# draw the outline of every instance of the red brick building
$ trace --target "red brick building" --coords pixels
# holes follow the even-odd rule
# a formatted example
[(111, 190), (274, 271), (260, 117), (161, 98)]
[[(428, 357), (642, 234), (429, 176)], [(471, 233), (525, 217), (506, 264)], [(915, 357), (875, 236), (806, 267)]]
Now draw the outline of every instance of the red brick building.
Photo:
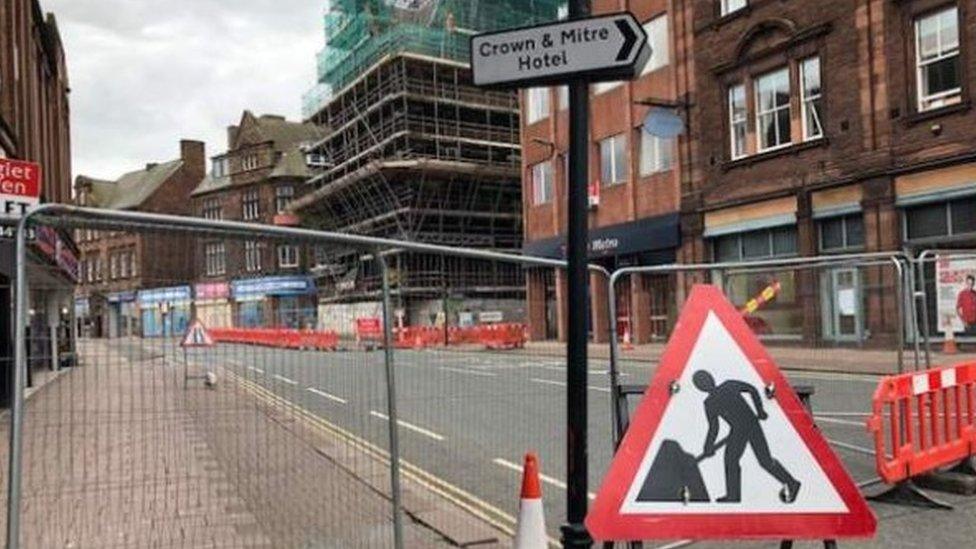
[[(630, 10), (645, 27), (653, 52), (642, 74), (634, 81), (599, 84), (591, 87), (590, 172), (590, 260), (609, 269), (638, 264), (674, 263), (679, 249), (679, 200), (681, 183), (690, 161), (691, 148), (688, 139), (659, 139), (642, 130), (650, 104), (683, 106), (695, 82), (691, 68), (690, 13), (684, 2), (620, 0), (594, 0), (594, 14)], [(522, 91), (523, 205), (525, 236), (524, 253), (560, 258), (565, 257), (568, 127), (567, 93), (565, 88), (537, 88)], [(635, 276), (617, 297), (621, 332), (628, 331), (638, 343), (665, 336), (674, 313), (673, 292), (675, 282), (672, 276)], [(566, 281), (563, 272), (546, 269), (530, 269), (527, 282), (530, 334), (532, 339), (565, 339)], [(606, 280), (596, 275), (591, 279), (591, 338), (596, 341), (608, 341), (608, 329)], [(687, 110), (677, 107), (676, 114), (684, 116)]]
[[(83, 332), (94, 337), (114, 337), (134, 335), (151, 336), (182, 334), (190, 316), (190, 294), (188, 289), (194, 273), (193, 258), (186, 255), (186, 250), (192, 250), (192, 240), (187, 235), (139, 233), (123, 231), (77, 229), (75, 237), (81, 251), (80, 283), (77, 290), (78, 307), (83, 311)], [(78, 205), (107, 209), (138, 211), (179, 215), (191, 215), (190, 193), (205, 175), (206, 164), (205, 147), (203, 142), (184, 140), (180, 142), (180, 157), (167, 162), (147, 164), (143, 169), (132, 171), (113, 181), (101, 180), (81, 175), (75, 181), (75, 200)]]
[[(261, 239), (246, 240), (199, 239), (196, 245), (196, 281), (197, 313), (206, 326), (277, 326), (306, 327), (315, 325), (316, 309), (316, 284), (308, 272), (314, 261), (312, 247), (298, 245), (293, 242), (273, 242)], [(239, 123), (228, 128), (228, 143), (226, 152), (212, 158), (212, 171), (193, 189), (193, 215), (208, 218), (271, 224), (290, 202), (300, 197), (308, 189), (304, 183), (312, 174), (306, 159), (305, 149), (321, 138), (322, 132), (315, 124), (287, 121), (284, 117), (273, 115), (256, 116), (245, 110)]]
[[(682, 262), (727, 261), (953, 246), (973, 247), (976, 242), (976, 134), (971, 108), (976, 74), (976, 7), (972, 3), (935, 0), (850, 2), (826, 0), (813, 9), (805, 2), (726, 0), (694, 0), (694, 60), (697, 70), (691, 138), (698, 144), (694, 175), (682, 186)], [(889, 341), (898, 331), (891, 271), (841, 268), (818, 273), (778, 273), (783, 289), (773, 306), (761, 313), (772, 334), (787, 339), (865, 344)], [(740, 302), (768, 282), (769, 276), (724, 280), (727, 293)], [(937, 322), (933, 281), (929, 287), (931, 321)]]
[[(71, 182), (69, 85), (65, 53), (54, 14), (44, 13), (38, 0), (8, 0), (0, 3), (0, 157), (37, 162), (41, 168), (41, 202), (71, 202)], [(28, 330), (28, 384), (32, 383), (32, 372), (57, 368), (71, 352), (74, 343), (71, 331), (72, 288), (77, 271), (76, 248), (67, 232), (47, 229), (28, 248), (28, 272), (46, 275), (32, 285), (29, 297), (31, 315)], [(0, 214), (0, 405), (5, 404), (10, 394), (10, 367), (13, 348), (11, 315), (15, 270), (14, 226), (18, 218)]]

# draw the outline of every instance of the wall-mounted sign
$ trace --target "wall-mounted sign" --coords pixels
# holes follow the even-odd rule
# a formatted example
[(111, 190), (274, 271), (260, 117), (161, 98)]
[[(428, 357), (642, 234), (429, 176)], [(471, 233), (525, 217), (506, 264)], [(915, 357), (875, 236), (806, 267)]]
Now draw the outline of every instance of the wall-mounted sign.
[(31, 208), (39, 203), (41, 192), (41, 167), (35, 163), (5, 158), (0, 158), (0, 217), (19, 218), (26, 214)]

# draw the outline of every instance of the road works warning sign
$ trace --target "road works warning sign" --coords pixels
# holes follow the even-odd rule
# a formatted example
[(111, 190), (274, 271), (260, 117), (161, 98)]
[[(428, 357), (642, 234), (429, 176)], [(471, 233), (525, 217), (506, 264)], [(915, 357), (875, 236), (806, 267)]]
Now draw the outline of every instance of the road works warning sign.
[(617, 452), (585, 523), (592, 534), (598, 540), (775, 538), (780, 539), (826, 539), (871, 536), (877, 523), (858, 489), (775, 364), (734, 307), (715, 286), (695, 286), (683, 310), (654, 377)]
[(189, 327), (180, 344), (183, 347), (211, 347), (215, 345), (214, 341), (203, 325), (199, 320), (194, 320)]

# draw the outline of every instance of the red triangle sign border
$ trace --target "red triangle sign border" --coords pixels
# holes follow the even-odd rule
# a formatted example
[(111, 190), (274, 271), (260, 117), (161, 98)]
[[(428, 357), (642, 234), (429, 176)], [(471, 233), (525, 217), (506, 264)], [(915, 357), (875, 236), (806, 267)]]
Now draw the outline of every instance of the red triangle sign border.
[[(829, 539), (873, 536), (877, 521), (857, 487), (766, 350), (736, 310), (717, 287), (696, 284), (688, 298), (650, 384), (635, 412), (629, 427), (612, 461), (608, 472), (586, 519), (586, 526), (596, 540), (686, 539)], [(713, 313), (739, 347), (765, 384), (772, 384), (777, 388), (773, 396), (848, 509), (843, 513), (707, 513), (670, 513), (664, 512), (625, 514), (620, 511), (671, 399), (671, 383), (681, 378), (710, 313)]]
[[(214, 345), (214, 341), (200, 320), (194, 319), (190, 324), (180, 343), (181, 347), (210, 347)], [(202, 332), (203, 336), (201, 342), (195, 342), (193, 336), (198, 331)]]

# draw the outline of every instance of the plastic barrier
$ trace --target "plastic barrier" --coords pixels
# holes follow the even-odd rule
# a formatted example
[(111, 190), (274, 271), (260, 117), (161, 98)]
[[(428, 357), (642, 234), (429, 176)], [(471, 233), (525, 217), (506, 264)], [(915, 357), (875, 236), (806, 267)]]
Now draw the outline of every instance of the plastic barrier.
[[(494, 349), (504, 349), (523, 348), (527, 340), (526, 326), (522, 324), (510, 323), (506, 324), (494, 324), (466, 327), (448, 327), (446, 335), (447, 339), (447, 345), (481, 345)], [(431, 326), (394, 328), (395, 347), (401, 349), (421, 349), (438, 346), (445, 346), (445, 331), (443, 327)]]
[(481, 339), (486, 348), (493, 349), (512, 349), (524, 347), (526, 340), (524, 326), (520, 324), (494, 324), (484, 326)]
[(872, 414), (867, 421), (867, 429), (874, 435), (877, 472), (881, 479), (890, 484), (906, 482), (914, 477), (960, 461), (976, 454), (976, 424), (974, 420), (976, 377), (976, 361), (945, 368), (937, 368), (922, 372), (890, 376), (881, 380), (874, 395)]
[(283, 329), (253, 328), (213, 328), (207, 331), (216, 342), (249, 344), (288, 349), (336, 350), (339, 345), (339, 337), (337, 333), (332, 331), (322, 331)]

